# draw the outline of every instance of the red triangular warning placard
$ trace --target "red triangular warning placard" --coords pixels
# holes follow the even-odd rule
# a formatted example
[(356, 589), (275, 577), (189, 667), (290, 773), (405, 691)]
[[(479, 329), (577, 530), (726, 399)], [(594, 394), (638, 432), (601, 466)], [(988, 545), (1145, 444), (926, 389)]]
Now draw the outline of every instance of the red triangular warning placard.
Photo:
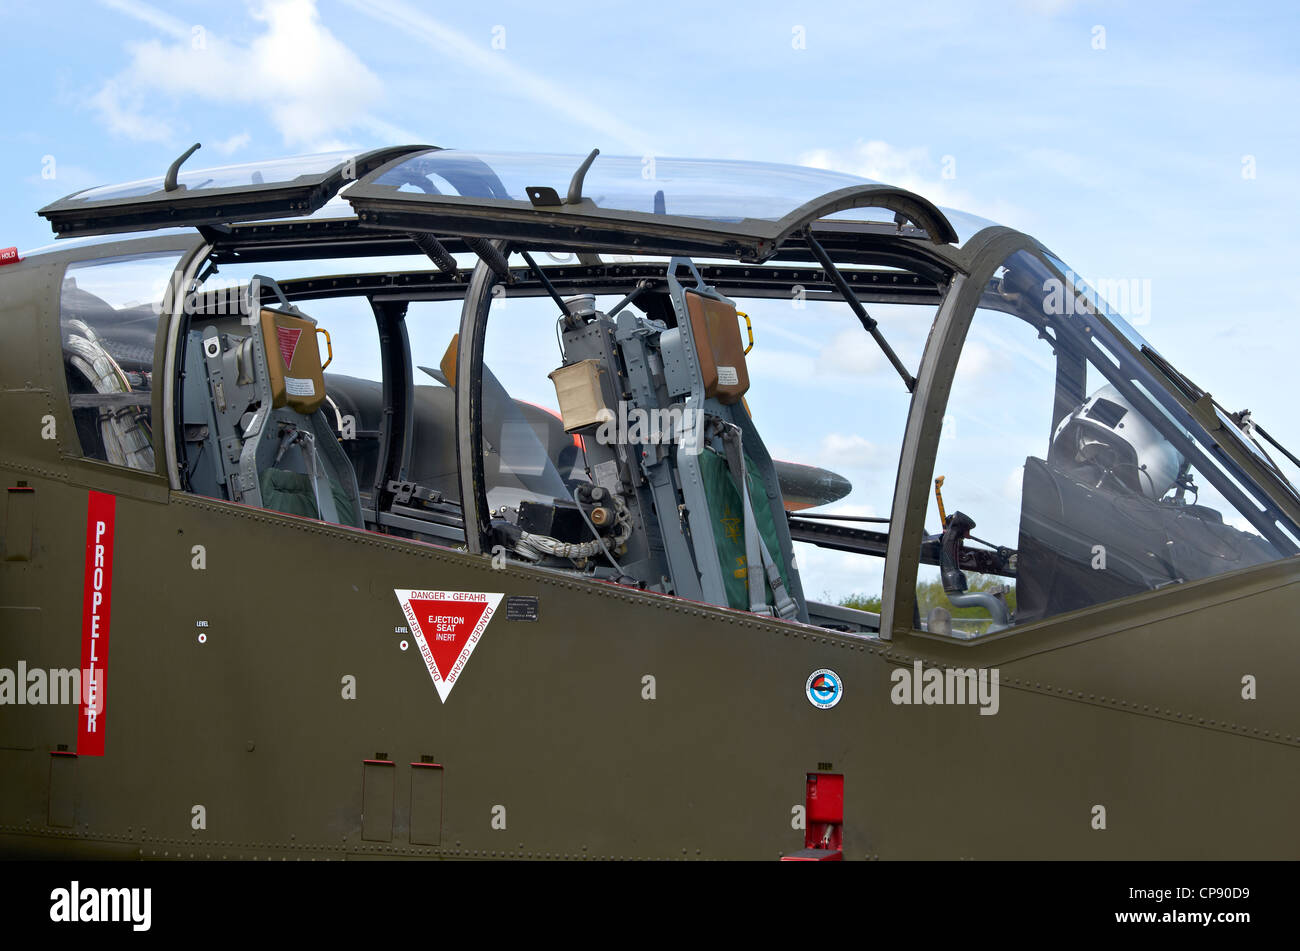
[(441, 700), (445, 702), (503, 597), (502, 593), (434, 591), (407, 589), (394, 589), (401, 606)]
[(284, 366), (287, 371), (290, 367), (300, 338), (303, 331), (299, 329), (294, 329), (276, 326), (279, 350), (284, 362)]

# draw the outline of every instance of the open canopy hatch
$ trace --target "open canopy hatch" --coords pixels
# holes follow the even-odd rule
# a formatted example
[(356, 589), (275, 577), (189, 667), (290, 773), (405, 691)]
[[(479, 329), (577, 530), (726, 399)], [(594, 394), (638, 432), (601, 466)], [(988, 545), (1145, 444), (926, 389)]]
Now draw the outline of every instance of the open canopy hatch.
[(180, 157), (163, 177), (77, 192), (39, 210), (61, 238), (186, 226), (213, 228), (232, 223), (308, 217), (348, 185), (342, 195), (357, 213), (339, 222), (348, 232), (427, 233), (474, 238), (509, 238), (535, 248), (565, 247), (616, 252), (694, 255), (760, 261), (773, 257), (782, 241), (818, 219), (866, 208), (854, 217), (874, 220), (875, 226), (944, 245), (958, 241), (957, 231), (937, 206), (911, 191), (819, 169), (739, 161), (619, 157), (470, 152), (422, 146), (398, 146), (359, 154), (331, 153), (181, 173), (180, 166), (193, 150)]
[(98, 187), (77, 192), (44, 207), (38, 213), (49, 220), (54, 231), (61, 237), (153, 230), (171, 227), (211, 225), (247, 220), (306, 216), (321, 207), (346, 184), (401, 156), (429, 150), (430, 146), (412, 145), (382, 148), (355, 155), (346, 152), (326, 153), (181, 173), (181, 164), (200, 147), (196, 144), (173, 163), (164, 176), (123, 184)]
[(398, 158), (360, 180), (345, 196), (366, 225), (410, 231), (422, 230), (490, 238), (507, 237), (535, 246), (666, 254), (694, 254), (762, 261), (774, 254), (781, 240), (813, 221), (848, 209), (873, 208), (892, 211), (899, 226), (908, 221), (938, 245), (956, 241), (956, 232), (940, 210), (929, 201), (907, 190), (812, 168), (716, 160), (623, 157), (540, 155), (437, 150)]

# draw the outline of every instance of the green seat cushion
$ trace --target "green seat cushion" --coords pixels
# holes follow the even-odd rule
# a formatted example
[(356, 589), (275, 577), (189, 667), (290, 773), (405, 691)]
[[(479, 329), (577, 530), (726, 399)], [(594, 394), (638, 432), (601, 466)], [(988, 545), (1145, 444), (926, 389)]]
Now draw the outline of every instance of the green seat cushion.
[[(259, 479), (263, 504), (265, 508), (293, 515), (319, 519), (311, 478), (305, 474), (283, 469), (269, 468), (263, 470)], [(356, 526), (356, 511), (353, 502), (332, 479), (327, 479), (341, 524)]]
[[(750, 606), (747, 581), (748, 568), (744, 530), (743, 510), (738, 490), (725, 458), (716, 452), (706, 450), (699, 455), (701, 474), (710, 509), (710, 518), (729, 606), (746, 611)], [(762, 480), (758, 477), (756, 464), (746, 455), (745, 463), (748, 485), (756, 526), (769, 552), (776, 561), (788, 592), (790, 586), (771, 506)], [(771, 590), (763, 580), (767, 603), (771, 605), (774, 601)], [(757, 569), (762, 574), (761, 564)]]

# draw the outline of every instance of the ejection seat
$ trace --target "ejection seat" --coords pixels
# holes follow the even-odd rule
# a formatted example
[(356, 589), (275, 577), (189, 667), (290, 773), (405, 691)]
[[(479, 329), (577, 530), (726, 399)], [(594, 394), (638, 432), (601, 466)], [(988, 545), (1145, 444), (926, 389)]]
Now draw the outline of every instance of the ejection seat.
[[(688, 439), (678, 443), (675, 456), (704, 597), (710, 602), (789, 619), (808, 620), (776, 469), (743, 400), (750, 384), (736, 305), (707, 285), (691, 260), (678, 257), (668, 265), (668, 285), (678, 327), (663, 333), (660, 344), (670, 396), (688, 396), (687, 406), (704, 413), (702, 446)], [(680, 268), (689, 268), (696, 284), (686, 287), (676, 277)]]
[[(250, 283), (253, 290), (248, 312), (259, 316), (223, 333), (214, 325), (190, 332), (186, 356), (185, 399), (185, 440), (190, 482), (196, 492), (278, 511), (361, 528), (361, 503), (355, 473), (323, 409), (327, 395), (316, 335), (324, 333), (332, 357), (328, 333), (290, 303), (274, 280), (259, 276)], [(279, 307), (261, 307), (257, 287), (271, 287), (279, 299)]]

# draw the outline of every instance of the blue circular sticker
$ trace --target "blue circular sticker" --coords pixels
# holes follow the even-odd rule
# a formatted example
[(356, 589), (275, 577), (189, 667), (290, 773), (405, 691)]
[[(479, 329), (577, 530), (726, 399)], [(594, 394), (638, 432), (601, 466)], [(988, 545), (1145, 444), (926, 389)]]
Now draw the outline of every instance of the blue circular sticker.
[(828, 709), (833, 707), (841, 700), (843, 692), (842, 682), (837, 674), (829, 669), (820, 669), (813, 672), (808, 679), (806, 685), (806, 694), (810, 702), (819, 709)]

